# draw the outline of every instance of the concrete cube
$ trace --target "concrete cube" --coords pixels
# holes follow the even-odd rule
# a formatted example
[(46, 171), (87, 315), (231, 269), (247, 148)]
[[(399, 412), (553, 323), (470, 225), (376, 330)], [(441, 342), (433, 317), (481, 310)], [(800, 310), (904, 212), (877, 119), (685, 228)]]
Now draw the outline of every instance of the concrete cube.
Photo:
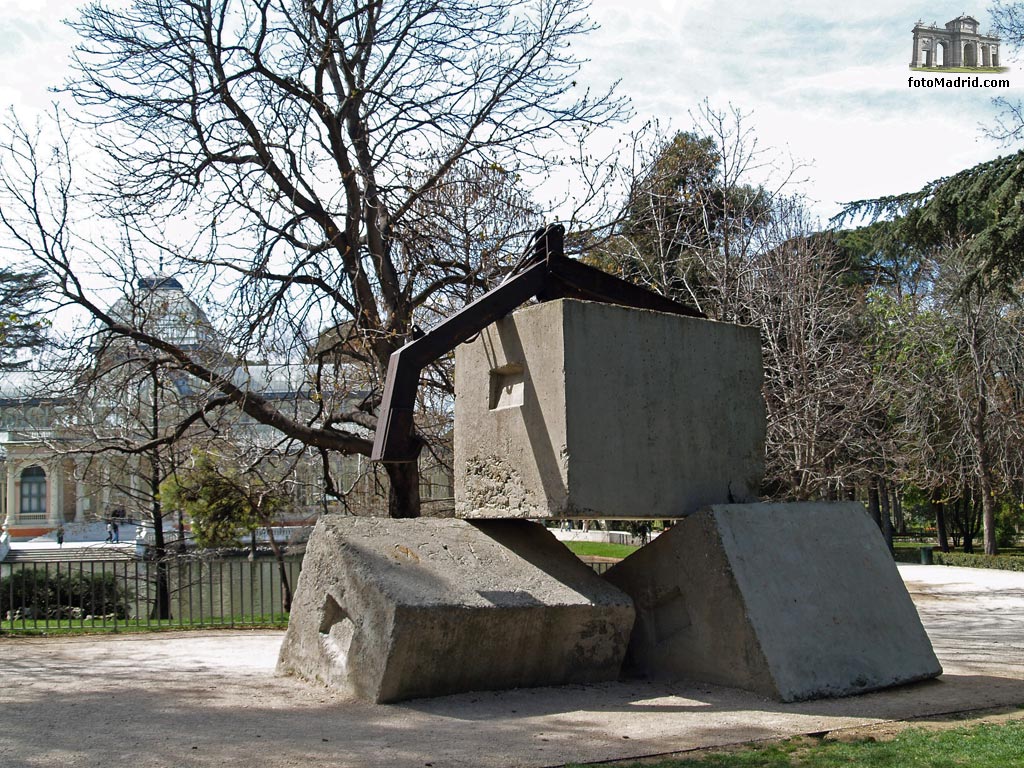
[(624, 669), (626, 674), (664, 680), (686, 679), (743, 688), (785, 701), (848, 695), (934, 677), (942, 671), (914, 606), (878, 530), (860, 503), (823, 503), (716, 505), (685, 519), (606, 573), (605, 578), (632, 596), (638, 613)]
[(464, 518), (671, 518), (683, 516), (707, 504), (755, 500), (764, 471), (765, 412), (761, 389), (763, 375), (759, 334), (754, 328), (593, 302), (559, 300), (526, 307), (488, 327), (456, 352), (455, 461), (456, 516)]
[(454, 519), (393, 519), (322, 516), (310, 538), (277, 668), (378, 703), (473, 690), (593, 682), (617, 679), (634, 617), (631, 599), (596, 575), (539, 524), (518, 520), (468, 522)]

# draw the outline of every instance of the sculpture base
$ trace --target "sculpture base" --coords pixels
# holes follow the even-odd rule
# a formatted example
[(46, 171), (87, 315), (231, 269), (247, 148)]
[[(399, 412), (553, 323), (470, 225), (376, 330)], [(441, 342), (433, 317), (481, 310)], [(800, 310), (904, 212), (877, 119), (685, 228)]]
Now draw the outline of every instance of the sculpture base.
[(934, 677), (942, 671), (912, 602), (880, 534), (860, 503), (824, 503), (713, 505), (685, 519), (606, 573), (604, 578), (633, 597), (637, 616), (625, 664), (625, 673), (656, 679), (686, 679), (743, 688), (785, 701), (849, 695)]
[(511, 520), (469, 522), (450, 519), (393, 519), (323, 516), (310, 537), (277, 670), (321, 682), (378, 703), (476, 690), (593, 682), (618, 679), (634, 616), (631, 600), (592, 571), (537, 523)]

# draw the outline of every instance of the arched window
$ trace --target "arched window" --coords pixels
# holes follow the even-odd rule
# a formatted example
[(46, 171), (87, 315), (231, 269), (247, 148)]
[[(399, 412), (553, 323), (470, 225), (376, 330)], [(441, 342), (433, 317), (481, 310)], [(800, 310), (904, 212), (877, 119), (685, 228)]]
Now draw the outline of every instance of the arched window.
[(46, 473), (40, 466), (33, 466), (22, 470), (20, 488), (20, 516), (25, 516), (44, 517), (46, 510)]

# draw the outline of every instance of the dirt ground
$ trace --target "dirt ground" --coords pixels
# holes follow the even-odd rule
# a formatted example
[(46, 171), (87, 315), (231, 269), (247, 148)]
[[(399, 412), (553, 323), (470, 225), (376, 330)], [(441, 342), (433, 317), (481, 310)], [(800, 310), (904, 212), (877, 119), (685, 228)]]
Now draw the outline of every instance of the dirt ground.
[(910, 718), (917, 724), (948, 722), (952, 713), (1014, 712), (1024, 699), (1024, 574), (933, 566), (900, 566), (946, 673), (938, 680), (845, 699), (782, 705), (735, 689), (636, 682), (467, 694), (382, 706), (347, 700), (325, 689), (273, 674), (282, 632), (204, 632), (59, 638), (0, 638), (0, 767), (27, 766), (304, 766), (550, 766), (572, 761), (595, 761), (671, 753), (800, 734), (857, 733), (853, 729), (893, 730)]

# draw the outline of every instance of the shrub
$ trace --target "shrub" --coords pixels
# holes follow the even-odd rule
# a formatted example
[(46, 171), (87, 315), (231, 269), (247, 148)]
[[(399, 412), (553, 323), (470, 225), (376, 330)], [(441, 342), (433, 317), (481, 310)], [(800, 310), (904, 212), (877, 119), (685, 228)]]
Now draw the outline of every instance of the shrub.
[(115, 573), (51, 573), (45, 570), (22, 568), (0, 580), (0, 617), (11, 617), (18, 613), (27, 618), (60, 618), (107, 615), (127, 619), (130, 603), (134, 598), (134, 592), (116, 578)]
[(1024, 557), (1017, 556), (973, 554), (958, 552), (948, 552), (944, 553), (936, 550), (933, 554), (935, 564), (965, 567), (996, 569), (1014, 571), (1024, 571)]

